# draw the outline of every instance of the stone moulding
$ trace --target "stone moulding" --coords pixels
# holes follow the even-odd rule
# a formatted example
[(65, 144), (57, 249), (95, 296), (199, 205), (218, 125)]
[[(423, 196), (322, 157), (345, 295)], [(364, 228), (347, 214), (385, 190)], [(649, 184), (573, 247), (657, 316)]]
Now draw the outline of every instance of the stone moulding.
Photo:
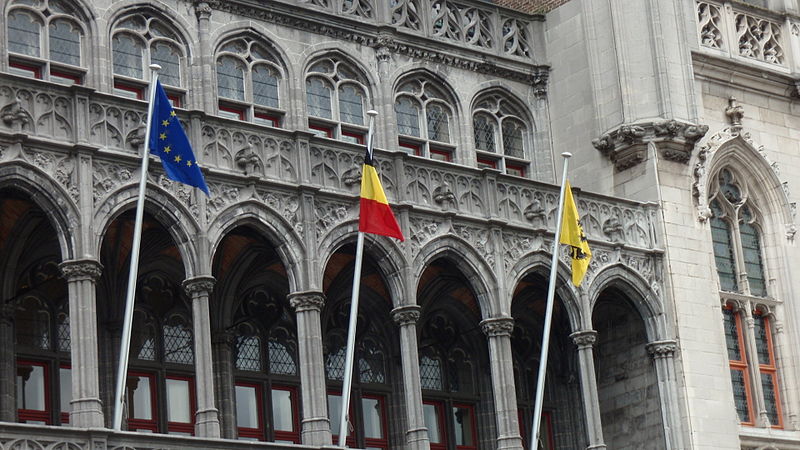
[(621, 171), (643, 162), (646, 158), (647, 145), (652, 142), (659, 148), (663, 157), (668, 160), (683, 163), (688, 163), (692, 153), (695, 143), (707, 133), (709, 127), (672, 119), (667, 120), (622, 124), (600, 136), (592, 141), (593, 146), (613, 162), (617, 170)]

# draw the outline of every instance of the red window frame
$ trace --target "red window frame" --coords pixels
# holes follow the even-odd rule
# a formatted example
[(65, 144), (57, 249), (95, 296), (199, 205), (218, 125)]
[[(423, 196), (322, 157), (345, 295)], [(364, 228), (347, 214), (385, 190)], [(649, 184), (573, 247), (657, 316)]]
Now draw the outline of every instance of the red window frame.
[[(273, 385), (270, 391), (288, 391), (290, 394), (292, 414), (292, 431), (280, 430), (275, 428), (273, 419), (274, 440), (291, 441), (296, 444), (300, 444), (300, 426), (298, 406), (297, 387), (278, 385)], [(271, 412), (274, 418), (274, 406)], [(270, 404), (272, 398), (270, 396)]]
[[(52, 408), (50, 386), (50, 371), (47, 363), (22, 359), (18, 359), (15, 366), (18, 370), (20, 366), (38, 366), (43, 368), (44, 405), (45, 410), (17, 409), (18, 419), (20, 423), (27, 423), (28, 421), (43, 422), (47, 425), (52, 425)], [(15, 371), (15, 377), (17, 376)]]
[[(430, 158), (434, 160), (438, 160), (442, 161), (451, 162), (452, 160), (452, 151), (430, 148)], [(442, 157), (440, 158), (434, 157), (434, 155)]]
[(363, 133), (361, 133), (353, 131), (342, 130), (341, 135), (344, 137), (349, 137), (355, 139), (356, 143), (361, 145), (365, 145), (365, 137)]
[[(167, 433), (175, 432), (176, 433), (187, 433), (194, 436), (194, 428), (196, 409), (196, 395), (193, 377), (176, 375), (167, 375), (165, 378), (165, 387), (166, 385), (166, 380), (173, 380), (186, 381), (188, 382), (190, 405), (190, 422), (175, 422), (167, 421)], [(168, 420), (169, 414), (167, 400), (165, 397), (164, 402), (165, 408), (167, 409), (166, 414)]]
[(740, 356), (744, 359), (738, 360), (729, 359), (730, 370), (742, 372), (745, 388), (745, 392), (748, 409), (748, 420), (740, 422), (743, 425), (754, 426), (753, 413), (753, 408), (751, 386), (749, 375), (746, 352), (743, 334), (743, 329), (741, 319), (741, 315), (739, 311), (734, 310), (732, 305), (728, 304), (724, 308), (731, 311), (737, 331), (737, 337)]
[(422, 156), (422, 148), (420, 145), (407, 142), (403, 141), (399, 141), (397, 146), (411, 150), (410, 154), (417, 156)]
[(457, 445), (456, 448), (458, 450), (477, 450), (477, 429), (475, 409), (474, 405), (470, 404), (458, 403), (454, 403), (451, 409), (466, 409), (470, 411), (471, 421), (471, 432), (473, 445), (468, 446), (466, 445)]
[(262, 113), (254, 113), (254, 122), (261, 123), (270, 126), (278, 128), (280, 127), (280, 119), (277, 115)]
[[(362, 394), (361, 399), (373, 399), (378, 401), (380, 412), (380, 422), (382, 438), (366, 438), (366, 432), (364, 436), (365, 442), (365, 447), (370, 448), (375, 448), (388, 449), (389, 447), (385, 397), (377, 394)], [(363, 415), (364, 411), (362, 406), (362, 423), (363, 421)]]
[[(263, 419), (264, 415), (263, 402), (263, 391), (260, 383), (245, 382), (241, 381), (242, 382), (235, 382), (235, 386), (250, 387), (255, 389), (258, 426), (257, 428), (239, 427), (237, 424), (238, 437), (253, 438), (261, 441), (265, 440)], [(234, 400), (236, 398), (234, 394)]]
[(139, 100), (144, 100), (144, 88), (118, 81), (114, 81), (114, 85), (113, 86), (114, 90), (118, 90), (128, 92), (135, 94), (135, 98)]
[(323, 132), (327, 138), (333, 138), (333, 129), (332, 127), (309, 123), (308, 128), (311, 130)]
[(440, 401), (423, 400), (423, 405), (431, 405), (435, 408), (441, 441), (440, 443), (430, 442), (430, 448), (433, 450), (446, 450), (447, 446), (447, 430), (444, 415), (444, 403)]
[[(149, 379), (150, 385), (151, 419), (140, 419), (128, 417), (127, 422), (128, 422), (127, 427), (129, 431), (136, 431), (140, 429), (149, 430), (153, 432), (158, 432), (158, 419), (157, 396), (156, 392), (157, 388), (155, 374), (135, 371), (128, 371), (128, 377), (135, 376)], [(127, 391), (126, 393), (126, 403), (127, 401)]]
[(182, 97), (180, 94), (176, 94), (167, 92), (167, 97), (170, 102), (172, 107), (175, 108), (181, 108), (182, 106)]
[[(67, 412), (59, 411), (60, 417), (60, 424), (69, 424), (69, 417), (70, 413), (69, 412), (71, 409), (70, 405), (67, 405)], [(71, 366), (68, 364), (61, 364), (58, 369), (69, 369), (71, 372)], [(64, 409), (66, 405), (62, 405), (59, 397), (59, 403), (60, 409)], [(59, 390), (61, 385), (61, 375), (59, 370)], [(60, 392), (61, 396), (63, 396), (63, 392)], [(71, 398), (71, 391), (70, 396)]]
[(477, 162), (478, 168), (486, 168), (497, 169), (497, 162), (493, 160), (485, 158), (477, 158)]
[(769, 359), (769, 364), (763, 364), (758, 361), (759, 367), (759, 373), (768, 375), (772, 380), (776, 404), (776, 408), (779, 421), (779, 424), (772, 424), (770, 428), (783, 429), (783, 422), (782, 411), (778, 381), (777, 376), (777, 368), (775, 360), (773, 341), (771, 330), (771, 325), (769, 316), (765, 316), (761, 310), (755, 310), (752, 314), (762, 316), (764, 331), (766, 336)]
[[(546, 431), (547, 439), (544, 443), (543, 450), (554, 450), (555, 446), (554, 433), (552, 419), (553, 411), (543, 411), (541, 420), (540, 431)], [(529, 448), (530, 444), (528, 434), (531, 430), (528, 428), (532, 427), (532, 417), (528, 422), (524, 422), (524, 415), (522, 409), (518, 409), (518, 418), (520, 426), (521, 437), (523, 441), (523, 448)]]
[(230, 113), (236, 115), (238, 118), (238, 120), (245, 120), (245, 110), (242, 108), (230, 106), (219, 104), (218, 106), (218, 110)]
[(21, 63), (14, 61), (9, 62), (9, 67), (12, 68), (32, 73), (35, 79), (42, 79), (42, 74), (41, 67), (34, 65)]
[[(357, 423), (355, 420), (355, 416), (353, 413), (353, 404), (351, 400), (349, 407), (348, 414), (351, 419), (351, 423), (353, 427), (348, 434), (348, 436), (346, 439), (346, 443), (347, 447), (352, 448), (356, 448), (355, 434), (355, 430)], [(338, 430), (331, 429), (332, 441), (334, 446), (338, 446), (339, 439)], [(340, 391), (332, 390), (328, 390), (327, 395), (339, 396), (342, 399), (342, 395)], [(341, 416), (340, 420), (345, 420), (345, 418)], [(333, 425), (331, 422), (331, 428)], [(352, 394), (351, 399), (352, 401)]]
[[(525, 177), (526, 175), (526, 169), (524, 166), (516, 164), (512, 164), (506, 163), (506, 173), (513, 176)], [(510, 173), (514, 171), (518, 173)]]
[(50, 68), (50, 74), (51, 78), (56, 77), (71, 80), (74, 84), (78, 85), (82, 84), (82, 76), (62, 71), (55, 69)]

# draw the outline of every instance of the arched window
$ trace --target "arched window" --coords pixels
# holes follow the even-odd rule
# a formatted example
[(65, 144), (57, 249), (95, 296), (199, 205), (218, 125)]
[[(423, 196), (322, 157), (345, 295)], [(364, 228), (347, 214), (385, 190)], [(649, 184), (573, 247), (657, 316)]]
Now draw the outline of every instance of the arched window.
[(15, 0), (9, 8), (6, 23), (6, 34), (8, 46), (9, 68), (10, 72), (33, 78), (44, 79), (66, 84), (82, 84), (86, 71), (86, 66), (84, 44), (86, 32), (80, 15), (74, 6), (65, 0)]
[[(783, 420), (779, 389), (779, 379), (774, 350), (772, 327), (773, 317), (763, 305), (774, 303), (767, 288), (761, 236), (762, 215), (751, 194), (755, 187), (753, 182), (732, 168), (727, 167), (720, 170), (712, 180), (709, 199), (711, 236), (719, 283), (725, 333), (735, 405), (738, 416), (743, 425), (779, 428), (783, 428)], [(766, 411), (766, 421), (757, 411)], [(748, 321), (752, 321), (753, 327), (743, 325)]]
[(186, 53), (186, 47), (174, 29), (161, 20), (151, 14), (140, 13), (127, 16), (118, 21), (113, 30), (111, 39), (114, 82), (114, 92), (118, 95), (140, 99), (144, 99), (146, 88), (150, 80), (149, 64), (160, 64), (159, 79), (166, 89), (173, 106), (180, 107), (185, 93), (184, 78), (184, 68)]
[(473, 131), (478, 167), (485, 167), (497, 169), (509, 174), (524, 177), (529, 173), (530, 160), (529, 154), (529, 132), (520, 107), (503, 96), (497, 94), (485, 95), (477, 102), (473, 112)]
[(266, 44), (248, 37), (241, 37), (228, 41), (221, 46), (217, 53), (216, 65), (217, 83), (217, 91), (219, 99), (218, 109), (221, 116), (277, 127), (281, 126), (285, 112), (282, 99), (281, 101), (285, 72), (275, 50)]
[(308, 126), (311, 131), (321, 136), (361, 144), (365, 144), (366, 128), (366, 111), (369, 107), (367, 83), (357, 71), (338, 58), (328, 57), (317, 61), (310, 66), (306, 75), (306, 93), (308, 117)]
[(195, 399), (193, 334), (190, 310), (181, 290), (167, 279), (157, 275), (152, 275), (140, 281), (139, 296), (134, 316), (131, 340), (129, 369), (125, 395), (127, 411), (128, 430), (188, 435), (194, 434)]
[(442, 88), (427, 78), (419, 77), (402, 82), (395, 95), (395, 110), (398, 128), (399, 146), (411, 154), (449, 162), (454, 159), (455, 141), (453, 132), (456, 126), (451, 102), (445, 94)]
[(299, 371), (295, 322), (293, 315), (285, 301), (278, 299), (264, 291), (257, 289), (246, 294), (235, 315), (233, 356), (234, 364), (236, 415), (238, 438), (244, 440), (264, 440), (287, 443), (300, 443), (299, 402)]

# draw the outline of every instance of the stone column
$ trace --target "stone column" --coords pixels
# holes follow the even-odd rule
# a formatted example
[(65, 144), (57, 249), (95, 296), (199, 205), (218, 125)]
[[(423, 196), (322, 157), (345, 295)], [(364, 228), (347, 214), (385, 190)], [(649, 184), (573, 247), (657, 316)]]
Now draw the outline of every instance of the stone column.
[(482, 331), (487, 335), (489, 351), (493, 393), (497, 426), (497, 449), (523, 449), (519, 425), (513, 368), (513, 361), (510, 337), (514, 327), (514, 320), (510, 317), (499, 317), (487, 319), (481, 322)]
[[(213, 64), (212, 59), (213, 57), (209, 42), (210, 34), (210, 18), (212, 13), (212, 9), (208, 2), (200, 1), (195, 4), (195, 11), (198, 21), (198, 32), (200, 75), (200, 84), (195, 84), (199, 87), (198, 92), (206, 92), (205, 88), (213, 85), (212, 68)], [(213, 95), (202, 95), (201, 97), (203, 102), (202, 107), (205, 112), (217, 111)], [(200, 105), (196, 105), (195, 108), (200, 108)]]
[(0, 341), (5, 344), (0, 346), (0, 421), (7, 422), (16, 422), (15, 384), (16, 382), (16, 370), (15, 349), (13, 344), (15, 340), (14, 332), (13, 319), (14, 311), (12, 305), (3, 300), (0, 303)]
[(578, 358), (581, 380), (582, 394), (587, 431), (589, 443), (588, 449), (606, 449), (603, 439), (601, 417), (600, 412), (595, 370), (593, 356), (593, 346), (597, 338), (597, 332), (594, 330), (583, 330), (572, 333), (570, 336), (575, 344), (578, 348)]
[(652, 357), (655, 365), (661, 402), (662, 417), (666, 442), (666, 448), (675, 449), (681, 449), (686, 448), (683, 439), (676, 378), (674, 367), (674, 356), (677, 346), (675, 340), (663, 340), (649, 343), (646, 347), (648, 352)]
[(67, 280), (68, 288), (71, 351), (72, 395), (70, 414), (70, 426), (84, 428), (93, 427), (100, 428), (105, 426), (99, 386), (98, 336), (96, 302), (96, 281), (101, 275), (102, 265), (95, 260), (83, 259), (62, 262), (59, 266), (62, 276)]
[(219, 438), (220, 434), (219, 412), (215, 403), (213, 365), (209, 308), (209, 296), (215, 283), (215, 278), (208, 276), (200, 276), (183, 281), (183, 287), (188, 296), (192, 299), (192, 316), (194, 339), (196, 396), (197, 410), (195, 414), (195, 435), (200, 437)]
[(743, 353), (743, 357), (750, 356), (747, 362), (755, 362), (755, 364), (748, 364), (748, 368), (750, 380), (756, 381), (750, 383), (752, 394), (753, 417), (757, 427), (764, 427), (768, 426), (769, 422), (764, 401), (763, 390), (760, 380), (760, 369), (758, 364), (757, 349), (755, 339), (755, 321), (752, 314), (753, 309), (749, 303), (744, 307), (737, 310), (741, 315), (746, 327), (743, 338), (746, 348)]
[(401, 359), (406, 410), (406, 415), (408, 426), (406, 433), (406, 441), (408, 450), (429, 450), (430, 446), (427, 428), (425, 424), (424, 418), (421, 383), (420, 378), (416, 324), (420, 316), (420, 306), (416, 305), (399, 306), (391, 311), (392, 320), (400, 327), (400, 339)]
[(325, 301), (324, 293), (317, 291), (304, 291), (290, 294), (288, 297), (290, 304), (296, 311), (298, 344), (299, 350), (302, 407), (303, 413), (301, 431), (302, 444), (315, 446), (331, 445), (332, 439), (327, 409), (327, 396), (320, 314)]

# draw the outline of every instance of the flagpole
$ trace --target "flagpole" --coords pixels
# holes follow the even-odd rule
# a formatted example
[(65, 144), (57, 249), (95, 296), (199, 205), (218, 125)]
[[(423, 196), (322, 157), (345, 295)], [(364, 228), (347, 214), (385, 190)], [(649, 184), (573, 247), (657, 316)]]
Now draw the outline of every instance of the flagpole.
[[(355, 262), (348, 330), (348, 335), (346, 348), (345, 371), (342, 392), (342, 400), (339, 429), (339, 447), (346, 447), (347, 429), (347, 425), (349, 421), (349, 408), (353, 374), (353, 367), (356, 325), (357, 321), (361, 273), (363, 255), (364, 233), (359, 230), (357, 240)], [(374, 119), (378, 113), (372, 109), (367, 112), (369, 116), (369, 126), (367, 138), (367, 150), (371, 157), (373, 149), (372, 144), (374, 125)]]
[(139, 194), (137, 202), (131, 257), (122, 334), (121, 338), (114, 404), (113, 430), (121, 431), (124, 400), (124, 393), (130, 347), (131, 335), (139, 257), (141, 242), (141, 235), (150, 148), (149, 134), (151, 129), (154, 103), (158, 73), (162, 66), (152, 64), (148, 67), (151, 71), (151, 80), (149, 94), (148, 109), (139, 187)]
[(563, 212), (565, 189), (569, 159), (573, 155), (567, 151), (561, 154), (564, 160), (557, 214), (557, 219), (553, 245), (550, 276), (549, 281), (544, 328), (543, 333), (542, 348), (538, 373), (536, 395), (530, 446), (530, 450), (537, 450), (538, 438), (539, 436), (543, 402), (550, 335), (557, 271), (560, 237), (563, 220)]

